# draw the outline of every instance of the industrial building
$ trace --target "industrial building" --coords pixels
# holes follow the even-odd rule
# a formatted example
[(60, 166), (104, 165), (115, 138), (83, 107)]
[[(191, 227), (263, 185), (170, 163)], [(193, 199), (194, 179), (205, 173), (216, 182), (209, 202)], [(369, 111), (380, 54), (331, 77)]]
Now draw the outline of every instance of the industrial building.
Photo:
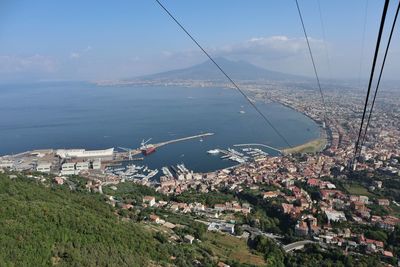
[(46, 163), (39, 163), (36, 168), (36, 171), (40, 172), (49, 173), (51, 172), (51, 168), (52, 164), (50, 163), (44, 162)]
[(63, 159), (70, 158), (95, 158), (105, 160), (112, 160), (114, 155), (114, 148), (108, 148), (110, 149), (100, 150), (95, 150), (75, 149), (60, 149), (56, 150), (56, 154), (61, 158)]

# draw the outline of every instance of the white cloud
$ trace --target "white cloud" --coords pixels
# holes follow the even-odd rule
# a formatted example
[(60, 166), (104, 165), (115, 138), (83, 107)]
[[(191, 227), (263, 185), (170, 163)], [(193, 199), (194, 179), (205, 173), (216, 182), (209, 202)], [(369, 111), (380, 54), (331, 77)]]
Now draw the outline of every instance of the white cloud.
[[(221, 56), (237, 60), (244, 60), (271, 70), (303, 75), (313, 75), (306, 39), (303, 37), (290, 37), (282, 35), (277, 36), (255, 37), (236, 43), (211, 48), (205, 47), (206, 51), (210, 53), (213, 57), (217, 57)], [(167, 51), (162, 51), (162, 55), (167, 62), (172, 62), (176, 65), (185, 66), (198, 63), (207, 59), (204, 55), (198, 48), (193, 48), (189, 50), (175, 52)], [(309, 38), (310, 45), (313, 53), (318, 62), (325, 59), (326, 55), (324, 51), (325, 46), (322, 40), (313, 38)], [(331, 47), (327, 44), (328, 49)]]
[[(299, 37), (292, 38), (285, 36), (272, 36), (268, 37), (255, 37), (239, 43), (226, 45), (221, 47), (207, 48), (206, 49), (215, 56), (219, 56), (258, 55), (264, 57), (280, 58), (285, 57), (290, 57), (294, 55), (307, 54), (307, 44), (305, 38), (297, 38)], [(191, 49), (181, 52), (162, 51), (162, 55), (165, 57), (179, 57), (183, 55), (186, 56), (193, 56), (201, 54), (203, 53), (197, 49)], [(324, 48), (322, 40), (311, 38), (308, 39), (312, 48), (313, 52), (319, 53)]]
[[(214, 52), (219, 55), (232, 55), (236, 56), (240, 55), (245, 56), (249, 55), (252, 56), (256, 55), (261, 56), (264, 58), (269, 58), (273, 59), (280, 58), (286, 58), (303, 54), (308, 53), (307, 48), (307, 44), (305, 38), (292, 38), (285, 36), (271, 36), (269, 37), (255, 37), (245, 41), (241, 43), (230, 45), (219, 48), (214, 49)], [(323, 48), (323, 42), (320, 40), (309, 38), (310, 44), (314, 52), (319, 53)]]

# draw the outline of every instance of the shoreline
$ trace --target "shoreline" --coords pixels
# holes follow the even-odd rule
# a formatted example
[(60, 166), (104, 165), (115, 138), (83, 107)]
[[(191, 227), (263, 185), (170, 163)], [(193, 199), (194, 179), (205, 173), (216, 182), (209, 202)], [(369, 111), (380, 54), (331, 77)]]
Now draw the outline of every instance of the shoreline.
[(328, 140), (325, 134), (321, 133), (322, 137), (321, 135), (320, 137), (307, 142), (293, 147), (292, 148), (288, 148), (282, 149), (283, 156), (284, 155), (298, 153), (311, 153), (313, 154), (321, 152), (325, 149), (328, 143)]
[[(318, 125), (320, 129), (320, 133), (318, 138), (315, 138), (307, 142), (294, 146), (290, 148), (286, 148), (280, 149), (284, 155), (296, 153), (312, 153), (312, 154), (324, 151), (329, 143), (329, 131), (328, 127), (324, 128), (321, 126), (320, 122), (313, 118), (307, 114), (287, 104), (277, 100), (273, 99), (268, 99), (269, 101), (277, 103), (294, 111), (298, 112), (307, 117), (313, 121)], [(264, 102), (267, 99), (263, 99)]]

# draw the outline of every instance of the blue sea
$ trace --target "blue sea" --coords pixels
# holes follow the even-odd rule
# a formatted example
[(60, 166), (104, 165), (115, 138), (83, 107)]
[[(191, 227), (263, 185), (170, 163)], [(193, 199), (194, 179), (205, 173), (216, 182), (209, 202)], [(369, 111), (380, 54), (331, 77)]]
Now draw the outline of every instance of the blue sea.
[[(151, 139), (150, 144), (211, 131), (216, 135), (204, 138), (202, 142), (198, 139), (167, 145), (145, 158), (143, 163), (154, 169), (169, 165), (183, 163), (190, 169), (203, 172), (233, 166), (234, 162), (222, 160), (217, 156), (213, 156), (206, 153), (209, 149), (231, 147), (235, 144), (248, 143), (260, 143), (283, 149), (286, 145), (261, 118), (238, 92), (230, 89), (214, 88), (142, 87), (97, 86), (89, 83), (63, 83), (59, 82), (13, 85), (0, 85), (0, 155), (11, 154), (35, 149), (54, 148), (75, 148), (98, 149), (123, 147), (138, 148), (142, 139)], [(304, 143), (318, 137), (320, 132), (319, 126), (309, 118), (300, 113), (276, 103), (261, 103), (256, 103), (260, 109), (293, 146)], [(275, 152), (264, 150), (271, 154)]]

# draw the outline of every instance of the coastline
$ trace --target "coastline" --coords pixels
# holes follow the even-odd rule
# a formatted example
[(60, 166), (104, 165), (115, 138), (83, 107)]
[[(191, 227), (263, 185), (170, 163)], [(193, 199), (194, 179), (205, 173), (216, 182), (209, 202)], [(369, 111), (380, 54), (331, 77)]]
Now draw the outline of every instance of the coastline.
[[(307, 114), (287, 104), (277, 100), (273, 99), (268, 99), (269, 101), (281, 104), (282, 105), (295, 111), (300, 113), (314, 121), (319, 127), (320, 129), (320, 136), (305, 143), (297, 145), (293, 147), (289, 148), (285, 148), (281, 149), (283, 155), (291, 154), (296, 153), (312, 153), (312, 154), (321, 152), (326, 149), (326, 148), (329, 143), (329, 134), (328, 127), (326, 128), (321, 127), (321, 123)], [(264, 102), (267, 99), (263, 99)]]
[(306, 143), (290, 148), (286, 148), (281, 150), (284, 155), (296, 153), (316, 153), (320, 152), (324, 150), (328, 143), (328, 140), (325, 133), (321, 131), (321, 136)]

